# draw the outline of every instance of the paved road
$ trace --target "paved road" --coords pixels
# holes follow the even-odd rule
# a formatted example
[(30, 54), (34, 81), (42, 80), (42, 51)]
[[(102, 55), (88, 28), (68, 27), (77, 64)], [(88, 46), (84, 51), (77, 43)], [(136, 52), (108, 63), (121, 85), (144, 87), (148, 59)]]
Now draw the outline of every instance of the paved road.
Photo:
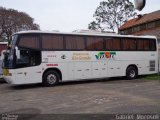
[(160, 114), (160, 81), (131, 80), (113, 80), (102, 80), (98, 81), (92, 80), (94, 81), (72, 82), (62, 83), (55, 87), (44, 87), (40, 84), (33, 85), (11, 86), (5, 83), (0, 83), (0, 113), (14, 113), (35, 114), (75, 114), (79, 114), (83, 113), (90, 114), (131, 114), (136, 113), (145, 114), (149, 113), (156, 114)]

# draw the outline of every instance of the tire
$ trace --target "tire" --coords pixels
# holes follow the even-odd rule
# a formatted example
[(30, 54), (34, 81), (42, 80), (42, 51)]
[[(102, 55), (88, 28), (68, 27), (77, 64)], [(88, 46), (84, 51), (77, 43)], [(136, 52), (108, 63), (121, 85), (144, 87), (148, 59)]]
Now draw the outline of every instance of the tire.
[(50, 70), (51, 71), (47, 71), (44, 75), (43, 79), (43, 83), (44, 85), (49, 87), (57, 85), (60, 79), (59, 75), (56, 71)]
[(127, 68), (126, 75), (127, 79), (132, 80), (132, 79), (136, 79), (138, 76), (138, 72), (136, 68), (132, 66), (131, 66)]

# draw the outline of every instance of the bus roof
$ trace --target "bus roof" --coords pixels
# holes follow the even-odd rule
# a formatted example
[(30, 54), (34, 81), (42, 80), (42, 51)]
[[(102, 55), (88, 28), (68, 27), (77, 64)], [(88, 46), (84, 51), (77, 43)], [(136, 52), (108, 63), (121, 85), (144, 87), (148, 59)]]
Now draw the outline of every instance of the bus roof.
[(77, 35), (92, 36), (102, 36), (117, 37), (123, 37), (138, 38), (149, 38), (156, 39), (156, 36), (152, 36), (148, 35), (142, 36), (128, 35), (121, 35), (113, 33), (98, 33), (90, 32), (92, 33), (86, 32), (79, 32), (81, 33), (77, 32), (69, 32), (71, 33), (67, 32), (69, 33), (65, 32), (51, 31), (43, 31), (35, 30), (32, 30), (28, 31), (24, 31), (18, 32), (12, 35), (19, 34), (29, 34), (33, 33), (42, 34), (52, 34), (67, 35)]

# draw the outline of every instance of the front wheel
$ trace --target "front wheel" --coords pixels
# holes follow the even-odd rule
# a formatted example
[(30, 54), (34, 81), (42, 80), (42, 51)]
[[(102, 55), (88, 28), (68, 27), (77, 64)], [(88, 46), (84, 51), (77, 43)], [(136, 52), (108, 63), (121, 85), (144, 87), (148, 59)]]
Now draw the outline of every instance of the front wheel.
[(59, 74), (55, 71), (50, 70), (52, 71), (47, 71), (44, 75), (43, 80), (43, 84), (46, 86), (56, 86), (54, 85), (58, 84), (59, 80)]
[(132, 79), (136, 79), (138, 76), (138, 72), (136, 68), (131, 66), (127, 68), (126, 75), (127, 79), (131, 80)]

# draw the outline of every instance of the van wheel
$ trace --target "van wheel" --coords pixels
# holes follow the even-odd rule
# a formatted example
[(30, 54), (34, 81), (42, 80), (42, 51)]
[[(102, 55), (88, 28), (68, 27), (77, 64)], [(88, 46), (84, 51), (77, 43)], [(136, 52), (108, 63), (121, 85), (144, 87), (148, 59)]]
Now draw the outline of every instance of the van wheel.
[(131, 66), (127, 68), (126, 75), (127, 79), (132, 80), (132, 79), (136, 79), (138, 76), (138, 72), (136, 68), (132, 66)]
[(43, 84), (46, 86), (56, 86), (54, 85), (58, 84), (59, 80), (59, 74), (55, 71), (50, 70), (52, 71), (47, 71), (44, 75), (43, 80)]

